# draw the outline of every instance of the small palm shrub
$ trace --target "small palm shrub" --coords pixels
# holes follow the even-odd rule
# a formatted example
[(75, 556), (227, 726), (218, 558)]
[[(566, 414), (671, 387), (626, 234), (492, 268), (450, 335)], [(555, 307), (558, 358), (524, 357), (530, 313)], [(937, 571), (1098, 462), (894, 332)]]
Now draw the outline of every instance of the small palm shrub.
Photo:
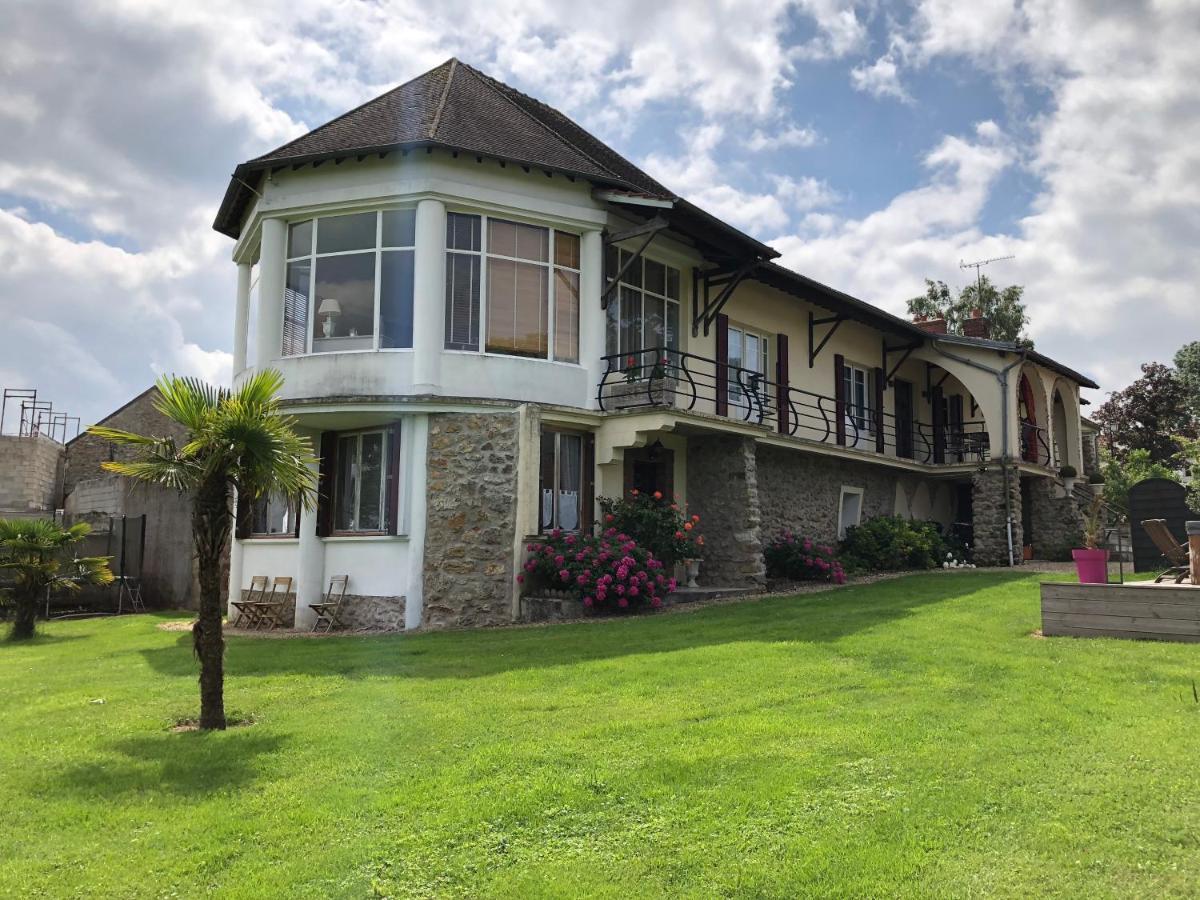
[(527, 544), (529, 556), (518, 579), (531, 594), (539, 589), (555, 590), (580, 601), (590, 609), (632, 610), (644, 606), (659, 607), (676, 586), (675, 578), (665, 575), (663, 562), (627, 535), (611, 527), (598, 536), (553, 531), (545, 540)]
[(625, 498), (599, 498), (605, 527), (627, 535), (665, 564), (672, 565), (684, 559), (697, 559), (703, 555), (704, 539), (699, 530), (700, 516), (690, 515), (676, 503), (670, 501), (657, 491), (649, 495), (633, 489)]
[(840, 561), (836, 558), (832, 547), (815, 543), (811, 539), (794, 535), (789, 531), (784, 531), (763, 550), (768, 577), (774, 579), (784, 579), (792, 581), (827, 581), (837, 584), (845, 583), (845, 573)]
[(944, 540), (936, 523), (911, 520), (893, 516), (879, 516), (867, 520), (859, 525), (848, 528), (839, 548), (842, 561), (849, 571), (890, 571), (941, 567), (948, 553), (954, 554)]

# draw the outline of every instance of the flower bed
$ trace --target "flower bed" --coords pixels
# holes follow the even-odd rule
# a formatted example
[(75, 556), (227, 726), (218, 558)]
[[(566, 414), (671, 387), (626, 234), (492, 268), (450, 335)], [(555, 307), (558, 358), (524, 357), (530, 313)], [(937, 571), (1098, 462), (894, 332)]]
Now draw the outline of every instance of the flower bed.
[(633, 489), (625, 499), (599, 498), (606, 528), (615, 529), (617, 533), (628, 535), (666, 565), (672, 565), (686, 559), (700, 559), (704, 550), (704, 539), (699, 530), (700, 518), (697, 514), (689, 516), (677, 503), (668, 501), (661, 492), (646, 494)]
[(600, 537), (555, 531), (545, 540), (527, 544), (529, 556), (518, 579), (532, 595), (540, 590), (563, 594), (579, 601), (588, 609), (631, 610), (646, 606), (657, 608), (676, 586), (675, 579), (664, 574), (662, 561), (622, 532), (610, 526)]
[(845, 584), (845, 573), (831, 546), (818, 544), (807, 538), (795, 535), (787, 530), (777, 537), (765, 548), (764, 553), (768, 578), (792, 581), (826, 581), (838, 584)]

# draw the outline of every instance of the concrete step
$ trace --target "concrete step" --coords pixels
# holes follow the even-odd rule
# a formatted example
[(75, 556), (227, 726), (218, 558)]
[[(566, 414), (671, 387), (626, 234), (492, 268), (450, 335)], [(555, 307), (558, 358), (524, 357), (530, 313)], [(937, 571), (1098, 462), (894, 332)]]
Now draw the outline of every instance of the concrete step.
[(668, 603), (681, 604), (707, 600), (741, 596), (752, 593), (744, 588), (734, 587), (708, 586), (701, 586), (694, 588), (684, 586), (679, 588), (668, 596)]

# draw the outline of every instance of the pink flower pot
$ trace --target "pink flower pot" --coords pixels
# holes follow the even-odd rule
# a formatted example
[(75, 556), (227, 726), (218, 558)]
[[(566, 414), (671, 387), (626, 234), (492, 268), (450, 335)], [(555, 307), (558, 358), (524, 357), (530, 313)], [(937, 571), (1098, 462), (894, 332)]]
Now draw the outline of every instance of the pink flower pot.
[(1072, 554), (1076, 567), (1080, 584), (1099, 584), (1108, 582), (1107, 564), (1109, 555), (1108, 549), (1073, 549)]

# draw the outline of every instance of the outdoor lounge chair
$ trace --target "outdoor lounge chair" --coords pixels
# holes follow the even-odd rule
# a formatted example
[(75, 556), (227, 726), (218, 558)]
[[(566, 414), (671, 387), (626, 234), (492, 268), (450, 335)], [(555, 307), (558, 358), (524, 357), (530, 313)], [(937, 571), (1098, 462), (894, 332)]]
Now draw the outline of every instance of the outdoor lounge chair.
[(258, 611), (257, 604), (262, 600), (268, 585), (268, 576), (252, 576), (246, 599), (232, 601), (231, 605), (237, 611), (237, 615), (231, 625), (238, 628), (244, 623), (247, 628), (253, 628), (257, 623)]
[(1170, 532), (1165, 519), (1148, 519), (1141, 522), (1142, 526), (1166, 559), (1169, 567), (1155, 578), (1155, 583), (1159, 583), (1171, 576), (1177, 585), (1189, 578), (1190, 570), (1188, 545), (1177, 542)]
[(348, 583), (348, 575), (332, 576), (323, 602), (314, 604), (310, 607), (317, 614), (312, 629), (313, 634), (321, 630), (327, 633), (341, 624), (339, 618), (341, 612)]

